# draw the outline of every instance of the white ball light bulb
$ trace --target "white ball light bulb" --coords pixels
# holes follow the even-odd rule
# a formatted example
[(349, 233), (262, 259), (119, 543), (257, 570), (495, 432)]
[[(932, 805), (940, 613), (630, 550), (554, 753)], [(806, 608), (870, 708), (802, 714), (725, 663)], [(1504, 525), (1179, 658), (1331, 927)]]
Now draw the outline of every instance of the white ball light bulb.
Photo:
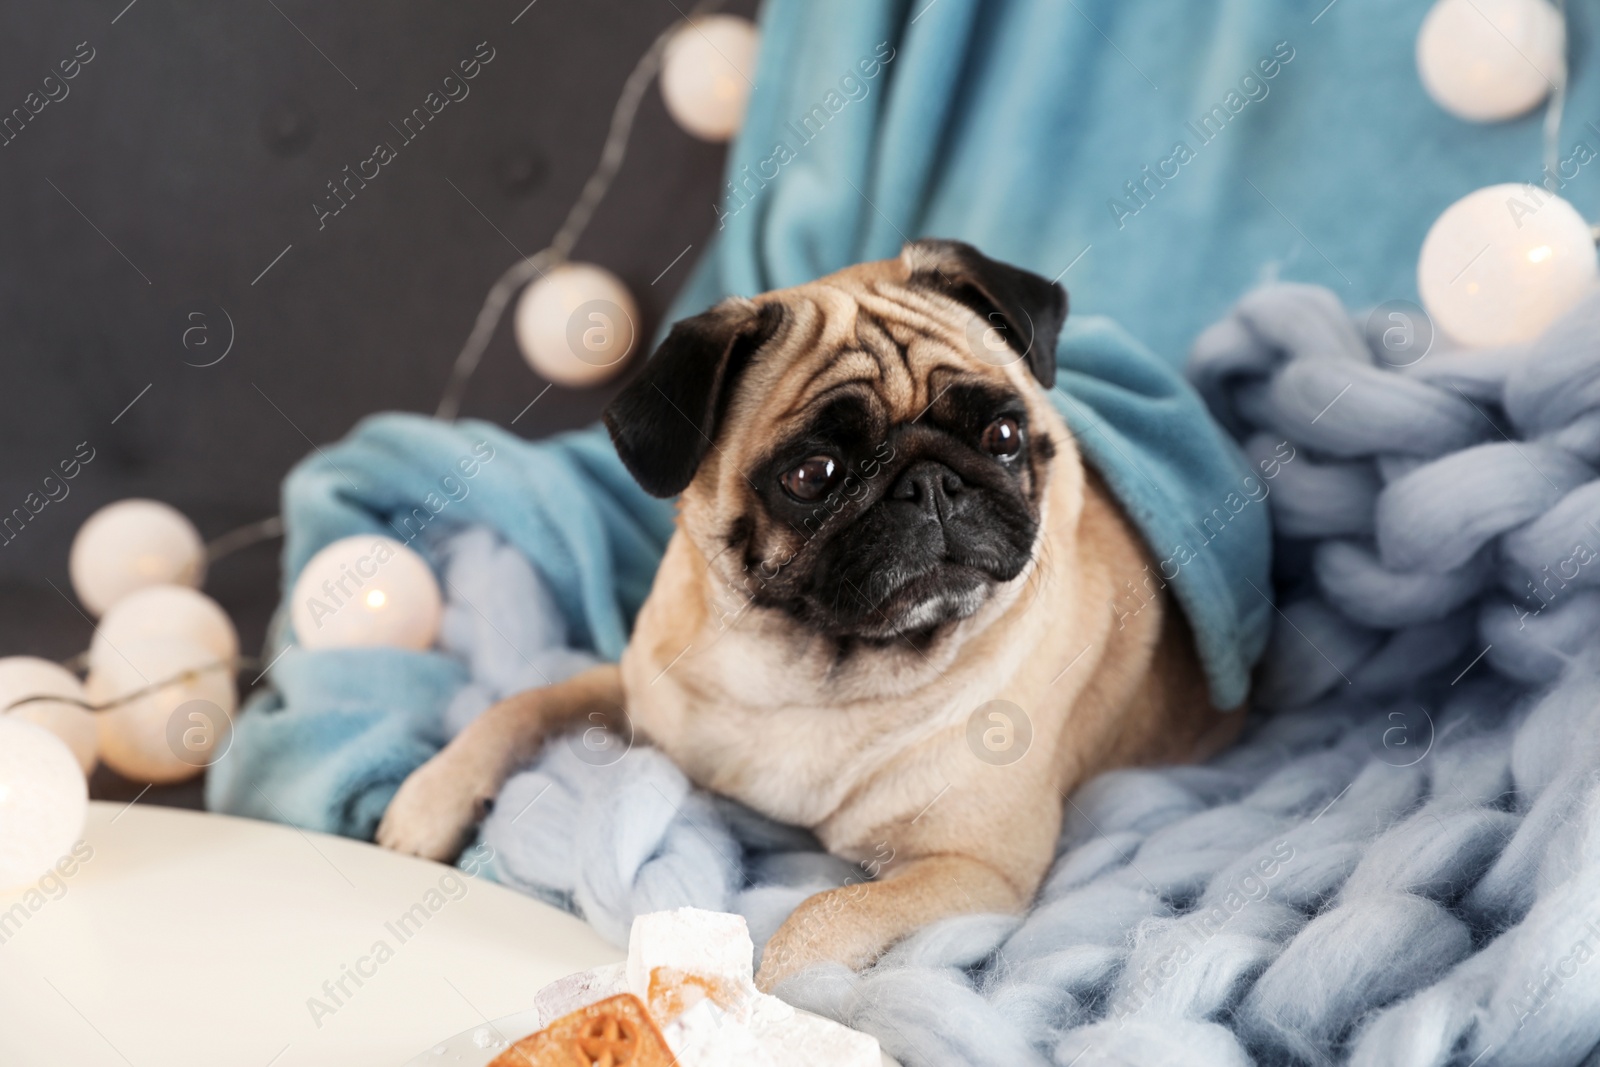
[(662, 93), (668, 112), (691, 135), (710, 142), (725, 142), (737, 133), (742, 123), (754, 77), (759, 41), (758, 29), (748, 20), (730, 15), (717, 15), (691, 21), (672, 36), (665, 47), (660, 80)]
[(155, 584), (201, 585), (206, 568), (204, 544), (192, 523), (174, 508), (154, 500), (130, 499), (109, 504), (93, 514), (78, 531), (71, 548), (68, 567), (72, 584), (82, 604), (96, 617), (104, 613), (113, 603), (132, 592)]
[(519, 347), (530, 366), (545, 379), (569, 387), (589, 387), (615, 376), (631, 352), (637, 339), (637, 308), (625, 284), (610, 272), (592, 264), (568, 263), (555, 268), (523, 290), (515, 311), (514, 328)]
[(188, 638), (139, 638), (119, 645), (89, 676), (87, 688), (92, 701), (99, 705), (142, 694), (98, 713), (101, 759), (116, 771), (133, 780), (156, 783), (178, 782), (194, 776), (226, 749), (237, 699), (232, 669), (220, 663), (213, 651)]
[(117, 601), (106, 613), (97, 627), (88, 654), (88, 668), (92, 673), (118, 655), (115, 650), (125, 644), (149, 638), (178, 637), (193, 641), (210, 651), (216, 660), (232, 664), (238, 656), (239, 646), (236, 630), (225, 612), (214, 600), (188, 586), (162, 585), (139, 590)]
[(10, 716), (0, 717), (0, 891), (30, 885), (68, 854), (82, 834), (88, 811), (87, 784), (76, 759), (60, 738), (39, 726)]
[(1569, 203), (1539, 187), (1504, 183), (1475, 191), (1450, 206), (1434, 223), (1423, 242), (1418, 268), (1419, 293), (1430, 316), (1451, 338), (1470, 348), (1531, 342), (1582, 298), (1600, 276), (1591, 228)]
[[(0, 658), (0, 717), (9, 717), (31, 722), (48, 730), (63, 741), (76, 759), (84, 775), (91, 772), (97, 760), (97, 726), (93, 715), (81, 705), (88, 699), (84, 688), (75, 675), (53, 662), (33, 657), (17, 656)], [(64, 698), (52, 700), (32, 700), (13, 708), (17, 702), (32, 697)]]
[(432, 647), (441, 623), (442, 601), (438, 584), (430, 567), (422, 557), (397, 540), (379, 535), (359, 535), (335, 541), (314, 555), (302, 571), (291, 593), (291, 615), (299, 644), (312, 649), (359, 646), (388, 646), (420, 650)]
[(1416, 59), (1423, 86), (1439, 106), (1461, 119), (1479, 122), (1501, 121), (1523, 114), (1538, 105), (1565, 77), (1565, 27), (1560, 13), (1545, 0), (1439, 0), (1424, 18), (1417, 41)]

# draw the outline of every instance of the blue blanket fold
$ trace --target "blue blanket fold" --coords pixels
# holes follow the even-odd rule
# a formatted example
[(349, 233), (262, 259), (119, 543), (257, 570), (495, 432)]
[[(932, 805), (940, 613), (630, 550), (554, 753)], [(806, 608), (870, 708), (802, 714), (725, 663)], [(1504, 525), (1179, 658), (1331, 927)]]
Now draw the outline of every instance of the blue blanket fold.
[[(411, 542), (435, 522), (448, 526), (487, 524), (506, 530), (510, 541), (539, 563), (577, 641), (612, 659), (621, 654), (634, 614), (648, 592), (655, 564), (672, 530), (672, 505), (646, 495), (622, 468), (603, 429), (595, 427), (532, 445), (504, 428), (468, 419), (453, 425), (403, 414), (382, 414), (363, 420), (343, 444), (313, 453), (286, 478), (282, 499), (287, 530), (284, 554), (284, 594), (311, 555), (330, 541), (357, 533), (380, 532)], [(458, 464), (490, 454), (475, 477), (465, 477)]]
[[(595, 428), (532, 444), (497, 426), (468, 420), (452, 425), (414, 415), (392, 414), (369, 417), (341, 444), (318, 450), (293, 471), (283, 486), (285, 598), (301, 568), (318, 549), (344, 536), (378, 532), (401, 539), (430, 558), (444, 530), (490, 525), (539, 566), (573, 641), (609, 659), (619, 656), (672, 528), (672, 505), (645, 495), (622, 468), (602, 428)], [(442, 716), (469, 676), (459, 662), (437, 653), (355, 649), (317, 651), (289, 648), (269, 672), (274, 692), (251, 701), (236, 727), (231, 750), (208, 774), (207, 806), (219, 810), (290, 822), (309, 828), (369, 838), (397, 784), (448, 739)], [(265, 657), (273, 661), (293, 638), (281, 609)], [(477, 465), (473, 477), (463, 474), (462, 461)]]

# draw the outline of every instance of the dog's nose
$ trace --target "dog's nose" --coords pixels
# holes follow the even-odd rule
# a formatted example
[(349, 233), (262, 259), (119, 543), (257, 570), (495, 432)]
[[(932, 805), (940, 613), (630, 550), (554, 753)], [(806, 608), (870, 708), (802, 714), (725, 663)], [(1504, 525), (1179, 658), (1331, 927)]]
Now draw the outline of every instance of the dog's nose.
[(960, 476), (948, 466), (933, 460), (924, 460), (913, 464), (902, 472), (890, 491), (890, 499), (909, 502), (920, 507), (931, 517), (942, 518), (948, 513), (952, 499), (962, 492), (965, 486)]

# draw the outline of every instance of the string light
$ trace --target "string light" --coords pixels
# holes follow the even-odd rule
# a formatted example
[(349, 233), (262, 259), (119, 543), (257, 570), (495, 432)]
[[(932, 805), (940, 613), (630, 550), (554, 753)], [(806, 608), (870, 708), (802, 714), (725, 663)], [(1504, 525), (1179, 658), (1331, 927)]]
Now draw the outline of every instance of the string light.
[[(1543, 185), (1502, 184), (1481, 189), (1462, 197), (1443, 212), (1427, 233), (1418, 261), (1418, 287), (1425, 308), (1437, 326), (1462, 346), (1479, 347), (1529, 343), (1578, 303), (1600, 278), (1593, 230), (1573, 206)], [(1540, 0), (1439, 0), (1424, 21), (1417, 47), (1419, 74), (1426, 89), (1440, 105), (1458, 116), (1477, 121), (1493, 121), (1521, 115), (1549, 96), (1543, 131), (1545, 174), (1554, 175), (1558, 169), (1559, 135), (1567, 83), (1565, 7)]]
[(157, 500), (125, 499), (99, 509), (82, 525), (73, 541), (69, 558), (69, 578), (78, 597), (88, 612), (98, 617), (128, 593), (157, 584), (201, 585), (206, 569), (205, 547), (194, 525), (179, 511)]
[(520, 348), (529, 365), (545, 379), (569, 387), (589, 387), (609, 379), (619, 371), (635, 346), (637, 309), (624, 283), (610, 272), (591, 264), (565, 263), (525, 288), (514, 315), (515, 334)]
[(669, 114), (691, 135), (710, 142), (725, 142), (734, 136), (741, 126), (753, 82), (759, 39), (755, 25), (746, 19), (726, 14), (692, 20), (674, 33), (665, 46), (660, 82), (663, 99)]
[(124, 645), (144, 639), (175, 637), (191, 641), (205, 649), (214, 660), (227, 663), (236, 659), (239, 651), (237, 632), (225, 611), (210, 597), (184, 586), (163, 585), (140, 590), (121, 599), (108, 610), (97, 628), (88, 652), (87, 663), (91, 673), (120, 654), (117, 650)]
[(0, 891), (27, 886), (40, 878), (69, 852), (82, 834), (88, 811), (87, 785), (76, 758), (58, 736), (35, 724), (10, 715), (0, 717)]
[(1455, 202), (1434, 223), (1423, 242), (1418, 269), (1418, 284), (1424, 305), (1436, 324), (1455, 340), (1472, 348), (1531, 342), (1581, 299), (1600, 277), (1600, 265), (1590, 227), (1570, 203), (1536, 187), (1508, 183), (1478, 190)]
[(0, 712), (45, 728), (62, 740), (74, 756), (85, 776), (93, 770), (98, 758), (97, 726), (87, 707), (87, 696), (83, 686), (75, 675), (60, 665), (35, 657), (15, 656), (0, 658)]
[[(232, 672), (239, 659), (237, 630), (221, 607), (196, 589), (210, 561), (282, 533), (282, 520), (275, 517), (237, 529), (206, 546), (192, 523), (176, 509), (154, 500), (128, 499), (109, 504), (91, 515), (74, 537), (69, 564), (74, 588), (86, 608), (101, 618), (88, 651), (73, 660), (88, 666), (87, 685), (63, 666), (30, 657), (0, 658), (0, 715), (46, 728), (66, 744), (84, 776), (102, 759), (117, 772), (144, 782), (177, 781), (197, 773), (218, 736), (224, 737), (237, 699)], [(201, 730), (179, 712), (191, 702), (203, 710), (209, 729)]]
[(1423, 87), (1442, 108), (1459, 118), (1480, 123), (1511, 119), (1533, 109), (1566, 78), (1565, 54), (1566, 38), (1563, 13), (1544, 0), (1439, 0), (1424, 18), (1417, 41), (1416, 60)]
[(194, 777), (226, 743), (237, 698), (232, 671), (200, 643), (181, 637), (156, 637), (127, 641), (91, 671), (86, 687), (90, 700), (105, 707), (97, 716), (101, 757), (108, 766), (130, 779), (152, 783), (171, 783)]
[(315, 649), (363, 646), (386, 646), (421, 650), (433, 646), (442, 618), (442, 597), (432, 570), (421, 556), (395, 539), (377, 535), (360, 535), (337, 540), (316, 553), (301, 571), (291, 594), (290, 612), (298, 642), (303, 647)]

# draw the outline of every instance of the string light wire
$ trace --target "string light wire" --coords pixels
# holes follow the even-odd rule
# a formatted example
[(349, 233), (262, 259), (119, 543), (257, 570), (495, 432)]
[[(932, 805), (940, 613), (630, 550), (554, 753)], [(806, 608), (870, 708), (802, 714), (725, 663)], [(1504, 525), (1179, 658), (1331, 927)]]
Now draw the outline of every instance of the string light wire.
[[(608, 133), (597, 164), (549, 246), (513, 264), (497, 280), (487, 294), (468, 337), (456, 359), (434, 417), (451, 421), (458, 416), (466, 389), (510, 301), (529, 282), (566, 261), (608, 191), (625, 158), (634, 122), (645, 92), (658, 73), (667, 43), (682, 27), (676, 23), (658, 35), (627, 77), (613, 110)], [(704, 0), (690, 12), (687, 22), (720, 8), (722, 0)]]
[[(548, 246), (508, 267), (488, 291), (470, 333), (455, 362), (434, 417), (447, 420), (456, 418), (467, 386), (509, 302), (526, 284), (567, 260), (611, 186), (624, 161), (638, 110), (646, 91), (659, 72), (666, 45), (682, 26), (677, 22), (657, 36), (629, 74), (615, 103), (599, 160)], [(192, 680), (204, 673), (223, 668), (232, 670), (260, 662), (251, 657), (238, 657), (230, 663), (219, 661), (185, 671), (102, 704), (93, 704), (68, 697), (42, 695), (25, 697), (0, 710), (1, 715), (33, 702), (55, 702), (71, 704), (98, 713), (126, 704), (173, 684)], [(208, 565), (252, 545), (284, 535), (285, 523), (280, 514), (226, 532), (204, 546)], [(702, 0), (683, 21), (687, 22), (721, 8), (721, 0)], [(64, 663), (70, 669), (80, 669), (88, 656), (84, 651)]]

